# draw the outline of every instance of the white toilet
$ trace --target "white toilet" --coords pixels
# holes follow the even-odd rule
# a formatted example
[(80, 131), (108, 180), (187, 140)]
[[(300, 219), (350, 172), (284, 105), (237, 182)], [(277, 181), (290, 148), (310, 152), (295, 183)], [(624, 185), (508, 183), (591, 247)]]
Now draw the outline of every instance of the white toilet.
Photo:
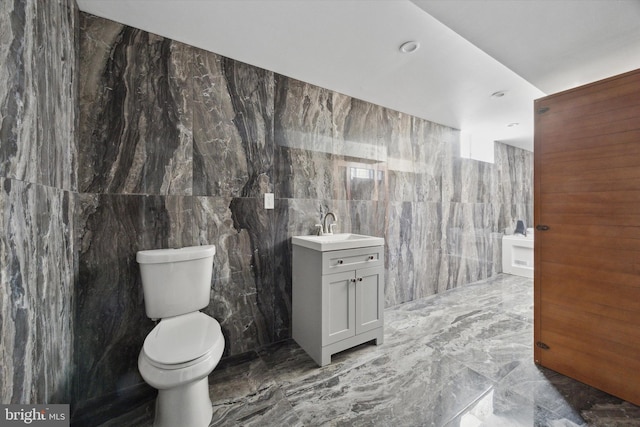
[(225, 344), (219, 323), (199, 310), (208, 306), (210, 298), (210, 287), (215, 245), (141, 251), (137, 253), (137, 261), (140, 265), (146, 313), (149, 318), (161, 320), (145, 339), (138, 361), (139, 370), (143, 379), (150, 385), (159, 390), (156, 404), (155, 427), (191, 427), (208, 426), (212, 416), (212, 404), (209, 396), (208, 377), (221, 358)]

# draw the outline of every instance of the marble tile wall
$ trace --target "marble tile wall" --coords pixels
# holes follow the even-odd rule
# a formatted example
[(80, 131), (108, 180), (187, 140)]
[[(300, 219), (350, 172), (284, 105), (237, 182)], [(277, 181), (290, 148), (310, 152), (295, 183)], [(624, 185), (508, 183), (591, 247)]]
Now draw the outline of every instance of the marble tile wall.
[[(135, 254), (136, 250), (202, 244), (216, 244), (210, 305), (204, 310), (219, 320), (226, 338), (225, 355), (236, 355), (290, 337), (291, 293), (291, 235), (309, 234), (327, 211), (338, 213), (338, 230), (386, 237), (386, 305), (391, 306), (491, 276), (500, 270), (500, 234), (519, 217), (532, 220), (532, 154), (497, 143), (495, 165), (459, 158), (458, 131), (96, 17), (80, 14), (80, 64), (77, 232), (79, 265), (75, 320), (76, 400), (81, 403), (122, 394), (142, 383), (137, 371), (137, 354), (153, 324), (145, 315)], [(263, 193), (275, 192), (275, 210), (263, 210)]]
[(74, 286), (77, 266), (74, 243), (74, 226), (77, 179), (75, 134), (77, 115), (76, 61), (78, 12), (74, 0), (37, 1), (33, 0), (0, 1), (0, 207), (0, 365), (0, 402), (5, 403), (69, 403), (71, 397)]

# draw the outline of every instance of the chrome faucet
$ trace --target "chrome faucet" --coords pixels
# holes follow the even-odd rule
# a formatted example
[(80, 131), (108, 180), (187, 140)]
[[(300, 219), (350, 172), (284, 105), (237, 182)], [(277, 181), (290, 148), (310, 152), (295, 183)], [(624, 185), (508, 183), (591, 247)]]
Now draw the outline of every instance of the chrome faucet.
[[(328, 212), (325, 216), (323, 221), (322, 234), (326, 234), (331, 235), (333, 234), (333, 227), (336, 225), (337, 221), (336, 215), (332, 212)], [(328, 226), (330, 227), (327, 227), (327, 219), (330, 214), (333, 218), (333, 223)]]

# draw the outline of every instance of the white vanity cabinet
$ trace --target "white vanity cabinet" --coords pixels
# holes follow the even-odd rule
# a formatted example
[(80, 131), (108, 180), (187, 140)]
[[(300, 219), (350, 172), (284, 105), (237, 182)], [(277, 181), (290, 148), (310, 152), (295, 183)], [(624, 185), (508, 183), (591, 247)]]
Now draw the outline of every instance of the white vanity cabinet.
[(378, 246), (322, 252), (293, 244), (292, 318), (292, 334), (294, 339), (313, 359), (320, 367), (330, 363), (332, 354), (375, 339), (377, 346), (383, 342), (384, 282), (384, 271), (383, 246)]

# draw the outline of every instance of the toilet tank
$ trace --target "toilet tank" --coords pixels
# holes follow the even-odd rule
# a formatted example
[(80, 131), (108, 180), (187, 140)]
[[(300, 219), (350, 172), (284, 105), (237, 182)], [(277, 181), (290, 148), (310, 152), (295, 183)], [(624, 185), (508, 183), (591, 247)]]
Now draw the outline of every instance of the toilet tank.
[(215, 245), (208, 245), (170, 249), (147, 250), (137, 252), (136, 259), (140, 266), (146, 314), (149, 318), (156, 319), (170, 317), (197, 311), (209, 305), (213, 262), (215, 251)]

